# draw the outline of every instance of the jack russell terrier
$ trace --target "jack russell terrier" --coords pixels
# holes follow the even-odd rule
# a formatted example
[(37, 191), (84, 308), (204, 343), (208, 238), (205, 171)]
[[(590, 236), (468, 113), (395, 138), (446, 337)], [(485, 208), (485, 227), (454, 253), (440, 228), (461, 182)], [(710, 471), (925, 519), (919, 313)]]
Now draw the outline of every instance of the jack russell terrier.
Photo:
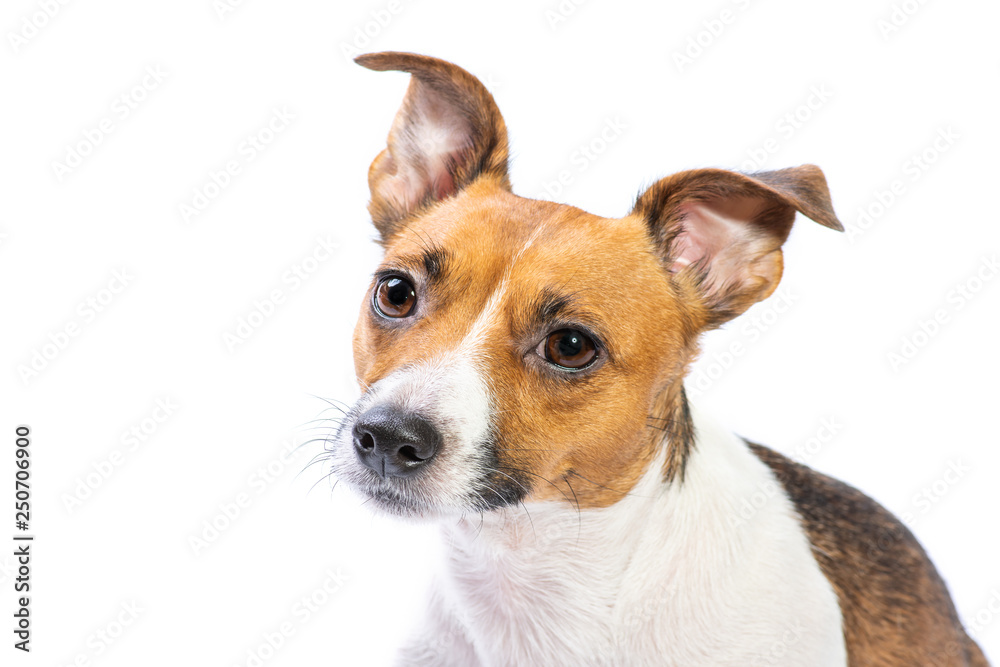
[[(383, 150), (369, 167), (370, 214), (386, 254), (360, 310), (353, 343), (357, 377), (365, 391), (340, 424), (330, 451), (334, 475), (387, 514), (441, 521), (448, 555), (417, 635), (399, 652), (399, 664), (437, 666), (844, 666), (985, 666), (987, 660), (964, 631), (945, 584), (912, 534), (886, 510), (861, 492), (722, 429), (688, 402), (682, 381), (698, 350), (699, 335), (739, 315), (774, 291), (783, 272), (782, 247), (797, 212), (828, 228), (841, 231), (821, 169), (809, 165), (747, 175), (713, 168), (684, 171), (658, 181), (641, 194), (626, 217), (608, 219), (565, 205), (519, 197), (510, 191), (506, 124), (484, 84), (449, 62), (414, 54), (386, 52), (359, 56), (356, 62), (372, 70), (408, 72), (412, 78)], [(783, 490), (748, 517), (743, 502), (769, 483)], [(400, 554), (399, 576), (407, 576), (406, 554)]]

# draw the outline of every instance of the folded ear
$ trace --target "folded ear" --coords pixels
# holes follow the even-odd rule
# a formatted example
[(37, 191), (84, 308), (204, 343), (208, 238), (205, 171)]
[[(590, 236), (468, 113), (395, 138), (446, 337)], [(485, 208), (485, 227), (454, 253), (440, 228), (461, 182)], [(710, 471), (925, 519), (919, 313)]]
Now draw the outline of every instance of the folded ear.
[(510, 189), (507, 167), (508, 147), (505, 123), (490, 93), (477, 78), (453, 64), (434, 58), (408, 53), (382, 52), (358, 56), (354, 62), (376, 71), (396, 70), (410, 73), (412, 77), (406, 95), (390, 130), (387, 147), (373, 161), (368, 176), (371, 195), (369, 209), (376, 227), (385, 241), (398, 230), (399, 222), (431, 203), (453, 195), (479, 177), (485, 175), (496, 179), (501, 187)]
[(833, 210), (826, 182), (821, 170), (812, 164), (797, 167), (748, 175), (717, 169), (704, 169), (681, 172), (660, 180), (638, 197), (633, 212), (644, 218), (668, 269), (678, 283), (691, 289), (705, 308), (705, 326), (716, 326), (738, 315), (773, 292), (781, 277), (783, 265), (781, 247), (789, 235), (796, 211), (829, 228), (844, 231)]

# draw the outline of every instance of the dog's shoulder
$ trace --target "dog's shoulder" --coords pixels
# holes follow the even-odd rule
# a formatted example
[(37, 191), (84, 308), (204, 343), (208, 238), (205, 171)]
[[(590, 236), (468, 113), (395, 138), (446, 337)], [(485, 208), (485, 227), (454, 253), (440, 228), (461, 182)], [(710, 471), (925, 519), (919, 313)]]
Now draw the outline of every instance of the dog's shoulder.
[(986, 664), (977, 646), (965, 635), (946, 586), (925, 552), (909, 529), (876, 501), (851, 486), (815, 471), (763, 446), (748, 442), (750, 449), (772, 470), (796, 508), (818, 564), (831, 583), (840, 602), (851, 665), (913, 664), (974, 665)]

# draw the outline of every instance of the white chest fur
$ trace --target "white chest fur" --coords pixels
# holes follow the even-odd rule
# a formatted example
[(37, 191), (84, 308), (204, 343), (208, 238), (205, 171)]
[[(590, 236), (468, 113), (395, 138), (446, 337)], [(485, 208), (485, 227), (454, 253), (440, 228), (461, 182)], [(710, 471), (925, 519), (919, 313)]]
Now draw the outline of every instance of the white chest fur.
[(710, 666), (846, 665), (846, 655), (837, 598), (810, 552), (809, 544), (791, 505), (768, 468), (737, 438), (694, 412), (697, 441), (683, 484), (666, 487), (660, 480), (660, 465), (653, 465), (630, 495), (609, 508), (579, 512), (567, 505), (533, 504), (484, 518), (472, 517), (445, 529), (449, 557), (433, 599), (429, 628), (399, 656), (404, 664), (511, 666), (601, 665), (639, 667), (646, 665)]

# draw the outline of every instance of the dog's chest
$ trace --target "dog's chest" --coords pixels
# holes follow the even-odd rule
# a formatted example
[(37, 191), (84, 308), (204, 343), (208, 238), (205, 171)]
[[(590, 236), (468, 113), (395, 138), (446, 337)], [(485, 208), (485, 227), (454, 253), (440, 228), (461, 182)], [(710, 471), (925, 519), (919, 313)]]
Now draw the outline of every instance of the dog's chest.
[(528, 512), (479, 528), (474, 523), (450, 536), (450, 555), (442, 590), (449, 612), (467, 634), (484, 667), (516, 665), (762, 665), (845, 665), (846, 660), (837, 599), (819, 568), (786, 497), (775, 497), (748, 520), (736, 521), (741, 500), (774, 480), (767, 469), (726, 435), (721, 442), (707, 442), (712, 430), (702, 423), (702, 449), (694, 458), (685, 489), (666, 492), (653, 480), (643, 481), (631, 497), (605, 510), (579, 513), (569, 508), (527, 507)]
[[(486, 554), (475, 549), (470, 552), (453, 552), (445, 582), (456, 615), (468, 631), (484, 665), (569, 664), (607, 665), (622, 664), (615, 644), (621, 639), (616, 607), (621, 596), (622, 572), (627, 565), (620, 557), (580, 560), (576, 554), (567, 553), (558, 539), (550, 541), (542, 537), (526, 536), (524, 547), (512, 552)], [(564, 527), (550, 530), (578, 531), (567, 521)]]

